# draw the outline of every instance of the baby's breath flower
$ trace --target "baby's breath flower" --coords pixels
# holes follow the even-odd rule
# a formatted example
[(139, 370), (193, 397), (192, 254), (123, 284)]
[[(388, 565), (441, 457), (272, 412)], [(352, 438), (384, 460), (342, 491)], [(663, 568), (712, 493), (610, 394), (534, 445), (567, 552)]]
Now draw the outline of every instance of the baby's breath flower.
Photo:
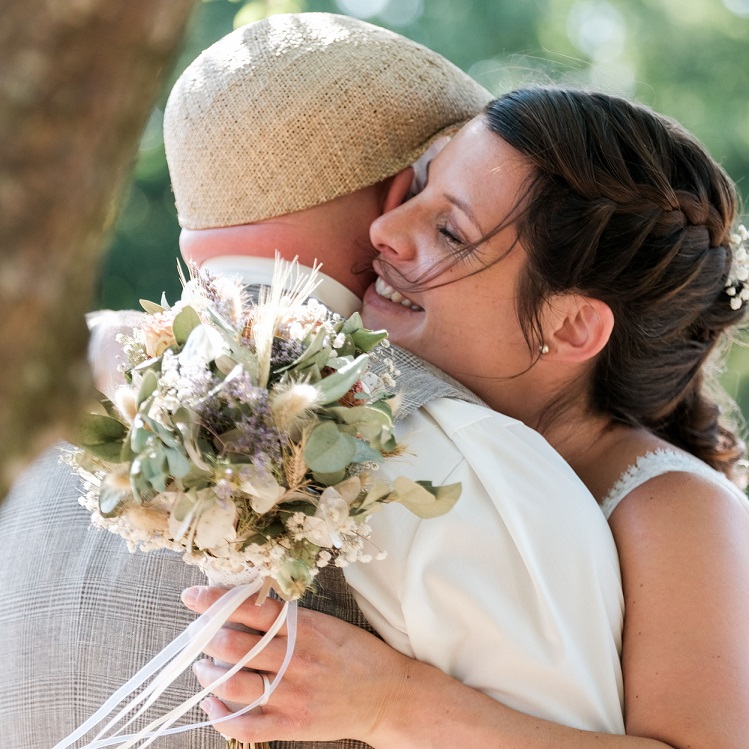
[(332, 557), (331, 553), (327, 550), (323, 549), (318, 555), (318, 558), (316, 562), (317, 567), (322, 568), (327, 567)]

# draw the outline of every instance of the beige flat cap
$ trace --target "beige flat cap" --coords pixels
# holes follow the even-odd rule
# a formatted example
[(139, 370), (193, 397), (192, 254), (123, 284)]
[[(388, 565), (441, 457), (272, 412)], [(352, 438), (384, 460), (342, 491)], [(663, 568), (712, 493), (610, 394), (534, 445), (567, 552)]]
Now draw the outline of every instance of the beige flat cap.
[(402, 36), (354, 18), (326, 13), (279, 14), (237, 29), (204, 51), (181, 75), (169, 96), (164, 119), (165, 147), (181, 227), (190, 229), (213, 228), (249, 223), (305, 209), (383, 180), (411, 164), (438, 137), (479, 113), (492, 95), (442, 56)]

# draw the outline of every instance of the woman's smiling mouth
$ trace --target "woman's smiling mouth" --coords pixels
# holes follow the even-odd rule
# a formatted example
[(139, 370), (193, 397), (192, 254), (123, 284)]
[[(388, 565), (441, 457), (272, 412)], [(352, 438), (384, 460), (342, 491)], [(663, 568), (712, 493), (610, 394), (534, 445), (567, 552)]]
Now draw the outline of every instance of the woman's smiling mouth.
[(380, 277), (378, 275), (375, 285), (375, 289), (378, 295), (387, 299), (392, 302), (417, 311), (423, 311), (422, 308), (417, 305), (407, 298), (400, 292), (396, 290)]

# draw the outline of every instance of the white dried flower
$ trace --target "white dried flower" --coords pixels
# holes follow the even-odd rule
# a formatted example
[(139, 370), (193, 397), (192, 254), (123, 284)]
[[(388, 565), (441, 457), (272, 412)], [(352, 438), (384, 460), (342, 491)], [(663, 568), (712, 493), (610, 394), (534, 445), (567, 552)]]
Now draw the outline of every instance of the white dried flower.
[(332, 557), (331, 553), (327, 550), (323, 550), (318, 554), (318, 558), (316, 562), (317, 567), (322, 568), (327, 567)]
[(746, 243), (749, 238), (749, 232), (744, 225), (739, 225), (735, 233), (730, 236), (729, 245), (732, 256), (732, 266), (724, 291), (730, 298), (730, 305), (733, 310), (741, 309), (745, 301), (749, 300), (749, 291), (746, 287), (746, 282), (749, 278), (749, 254), (747, 250)]

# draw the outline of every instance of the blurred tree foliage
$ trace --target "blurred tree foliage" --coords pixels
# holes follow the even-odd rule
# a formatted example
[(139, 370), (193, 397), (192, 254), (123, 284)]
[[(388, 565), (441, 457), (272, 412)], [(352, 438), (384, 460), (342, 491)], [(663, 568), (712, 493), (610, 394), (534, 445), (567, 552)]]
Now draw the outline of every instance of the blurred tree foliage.
[[(524, 83), (546, 80), (588, 85), (635, 98), (677, 119), (698, 136), (738, 183), (746, 205), (749, 190), (749, 0), (460, 0), (229, 0), (204, 0), (195, 13), (183, 52), (144, 133), (135, 175), (102, 271), (99, 306), (114, 308), (136, 307), (138, 297), (157, 299), (164, 290), (172, 300), (180, 293), (175, 270), (179, 233), (165, 160), (161, 132), (163, 106), (174, 79), (200, 51), (237, 26), (277, 12), (324, 11), (352, 14), (389, 28), (437, 50), (496, 93)], [(749, 353), (734, 351), (724, 381), (730, 393), (741, 401), (743, 413), (749, 413)]]

